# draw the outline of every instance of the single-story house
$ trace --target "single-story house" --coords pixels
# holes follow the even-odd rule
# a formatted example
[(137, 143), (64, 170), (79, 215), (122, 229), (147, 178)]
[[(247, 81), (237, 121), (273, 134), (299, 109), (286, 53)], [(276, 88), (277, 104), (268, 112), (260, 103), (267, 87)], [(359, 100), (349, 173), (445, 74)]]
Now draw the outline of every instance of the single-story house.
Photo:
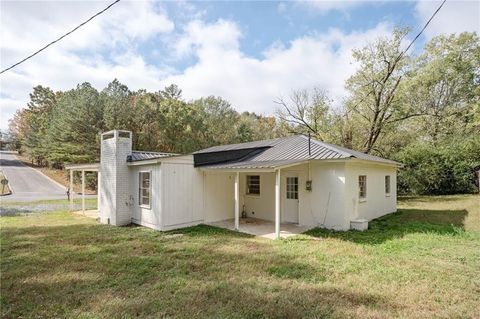
[(239, 231), (242, 217), (270, 221), (276, 238), (280, 236), (282, 225), (295, 224), (309, 228), (322, 227), (338, 230), (345, 230), (360, 227), (370, 220), (396, 211), (396, 173), (400, 163), (315, 140), (303, 135), (299, 135), (260, 141), (211, 147), (186, 155), (152, 152), (132, 151), (132, 132), (115, 130), (101, 134), (101, 158), (99, 169), (99, 215), (101, 223), (120, 226), (133, 223), (163, 231), (205, 223), (212, 223), (230, 220), (235, 229)]

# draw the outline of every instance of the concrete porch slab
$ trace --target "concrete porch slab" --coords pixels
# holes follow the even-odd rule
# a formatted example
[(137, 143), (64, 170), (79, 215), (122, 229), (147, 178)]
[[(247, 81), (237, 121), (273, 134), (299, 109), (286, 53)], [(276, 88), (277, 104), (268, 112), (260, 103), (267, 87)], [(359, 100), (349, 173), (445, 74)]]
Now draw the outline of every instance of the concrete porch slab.
[[(245, 233), (265, 238), (271, 239), (275, 239), (275, 226), (274, 222), (255, 218), (249, 218), (240, 218), (239, 231)], [(308, 230), (311, 227), (301, 226), (291, 223), (282, 223), (280, 227), (280, 237), (283, 238), (288, 238), (288, 237), (300, 234)], [(235, 229), (234, 224), (234, 219), (229, 219), (227, 220), (210, 223), (207, 225), (233, 230)]]

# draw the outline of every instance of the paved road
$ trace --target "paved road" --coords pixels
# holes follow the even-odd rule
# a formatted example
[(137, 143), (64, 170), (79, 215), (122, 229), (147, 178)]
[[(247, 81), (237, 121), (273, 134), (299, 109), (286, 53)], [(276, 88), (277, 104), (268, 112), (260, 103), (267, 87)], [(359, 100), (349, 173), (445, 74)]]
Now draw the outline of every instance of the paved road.
[(66, 199), (66, 188), (46, 176), (39, 171), (25, 165), (16, 158), (15, 154), (8, 152), (0, 151), (0, 166), (8, 181), (13, 194), (0, 197), (1, 201), (8, 201), (12, 200), (17, 201), (28, 201), (48, 199)]

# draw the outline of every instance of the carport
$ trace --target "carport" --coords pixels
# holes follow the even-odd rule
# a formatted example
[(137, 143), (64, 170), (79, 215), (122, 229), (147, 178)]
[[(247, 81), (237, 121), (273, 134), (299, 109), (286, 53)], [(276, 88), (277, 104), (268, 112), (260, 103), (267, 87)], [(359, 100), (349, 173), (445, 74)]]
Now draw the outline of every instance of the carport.
[(74, 202), (74, 193), (73, 189), (74, 185), (74, 171), (81, 171), (81, 187), (82, 209), (82, 213), (85, 214), (85, 173), (90, 172), (97, 172), (97, 211), (99, 210), (100, 204), (100, 191), (99, 191), (101, 176), (99, 169), (101, 164), (97, 163), (90, 163), (88, 164), (76, 164), (66, 165), (65, 168), (70, 171), (70, 180), (69, 178), (70, 186), (70, 209), (73, 210), (74, 205), (73, 200)]

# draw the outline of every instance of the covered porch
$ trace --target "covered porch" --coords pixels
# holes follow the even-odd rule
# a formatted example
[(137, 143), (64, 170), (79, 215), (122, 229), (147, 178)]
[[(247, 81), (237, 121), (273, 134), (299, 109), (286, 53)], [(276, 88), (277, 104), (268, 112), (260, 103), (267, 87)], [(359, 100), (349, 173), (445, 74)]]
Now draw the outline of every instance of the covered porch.
[(288, 163), (275, 163), (269, 162), (266, 166), (246, 167), (212, 167), (204, 168), (206, 200), (206, 215), (205, 222), (210, 225), (238, 231), (262, 237), (273, 239), (284, 238), (302, 233), (309, 229), (300, 223), (300, 201), (305, 198), (305, 190), (301, 184), (308, 184), (309, 164), (304, 161), (293, 161)]
[[(98, 217), (100, 204), (100, 188), (101, 175), (99, 169), (101, 164), (97, 163), (90, 163), (86, 164), (76, 164), (66, 165), (65, 169), (70, 171), (69, 178), (70, 176), (69, 183), (70, 183), (69, 190), (70, 210), (73, 211), (74, 205), (74, 200), (75, 192), (73, 191), (74, 185), (74, 174), (76, 171), (81, 172), (81, 201), (82, 205), (81, 211), (74, 213), (80, 213), (86, 216), (91, 217)], [(85, 190), (86, 192), (86, 173), (94, 173), (97, 173), (97, 210), (86, 209), (86, 205), (85, 201), (86, 197)]]

